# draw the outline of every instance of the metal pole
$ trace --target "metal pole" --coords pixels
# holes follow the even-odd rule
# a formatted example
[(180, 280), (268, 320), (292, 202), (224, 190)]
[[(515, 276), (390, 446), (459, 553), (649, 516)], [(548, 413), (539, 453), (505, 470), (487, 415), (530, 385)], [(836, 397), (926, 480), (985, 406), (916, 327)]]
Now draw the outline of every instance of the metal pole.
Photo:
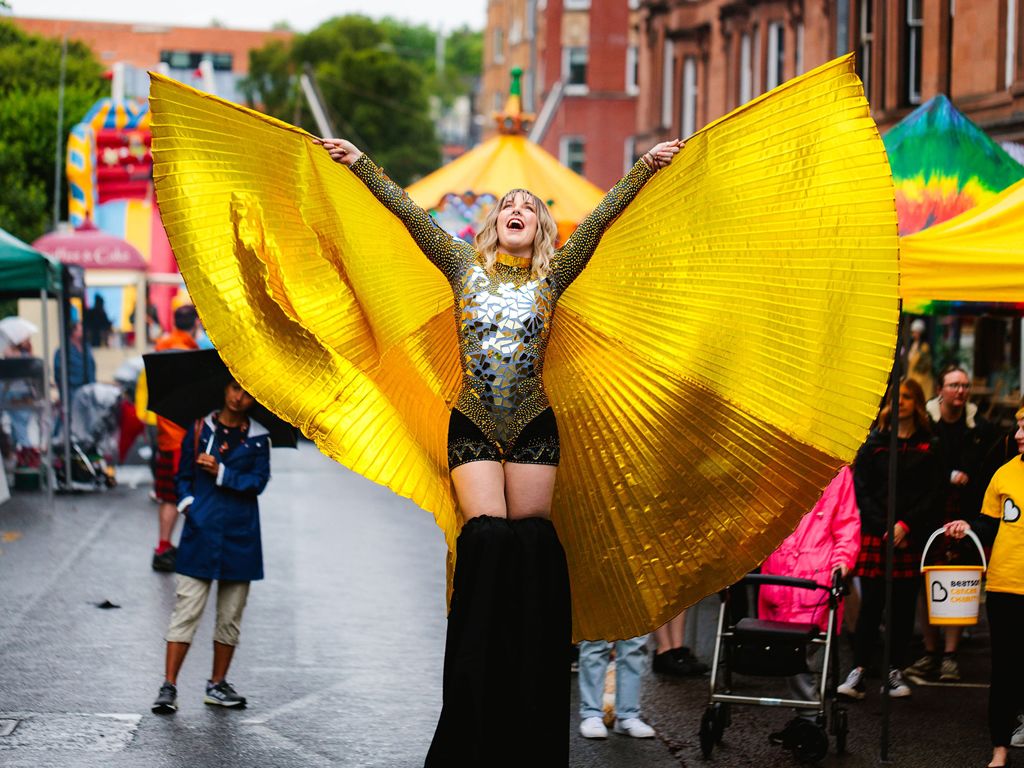
[(896, 488), (898, 480), (898, 436), (900, 375), (904, 319), (901, 312), (899, 329), (893, 365), (890, 376), (890, 410), (889, 423), (890, 435), (888, 477), (888, 487), (885, 558), (885, 597), (884, 620), (885, 628), (883, 649), (882, 670), (883, 679), (882, 684), (880, 758), (881, 763), (889, 763), (890, 719), (891, 699), (888, 693), (888, 678), (892, 653), (891, 643), (892, 609), (892, 578), (894, 554), (894, 531), (896, 512)]
[(53, 221), (53, 228), (57, 229), (60, 222), (61, 185), (63, 161), (63, 128), (64, 96), (67, 48), (67, 35), (63, 37), (60, 67), (58, 101), (57, 136), (55, 154)]
[[(68, 371), (69, 363), (69, 352), (68, 348), (69, 336), (67, 325), (67, 306), (68, 298), (64, 282), (65, 267), (61, 267), (61, 285), (59, 291), (59, 301), (58, 322), (61, 345), (62, 364), (61, 369), (61, 381), (57, 383), (61, 393), (61, 405), (63, 426), (63, 445), (65, 488), (71, 490), (71, 430)], [(85, 350), (83, 341), (83, 356)]]
[(43, 402), (44, 422), (40, 429), (41, 439), (45, 440), (46, 474), (47, 499), (50, 511), (54, 512), (54, 496), (53, 487), (55, 479), (55, 473), (53, 467), (53, 413), (50, 395), (50, 378), (49, 361), (50, 355), (48, 313), (48, 292), (44, 289), (40, 291), (41, 309), (41, 329), (43, 341)]

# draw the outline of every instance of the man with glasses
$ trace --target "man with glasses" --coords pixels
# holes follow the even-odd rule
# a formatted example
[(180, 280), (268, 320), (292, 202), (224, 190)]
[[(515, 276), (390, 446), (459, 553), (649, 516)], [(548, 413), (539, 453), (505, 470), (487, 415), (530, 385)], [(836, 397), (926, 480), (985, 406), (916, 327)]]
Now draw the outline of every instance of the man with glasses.
[[(986, 468), (985, 453), (994, 440), (994, 432), (990, 424), (979, 415), (977, 406), (969, 402), (971, 382), (969, 376), (960, 365), (945, 366), (938, 376), (938, 395), (926, 404), (934, 435), (938, 438), (940, 466), (944, 487), (941, 496), (944, 506), (944, 520), (975, 519), (980, 511), (982, 498), (994, 468)], [(944, 641), (940, 652), (940, 627), (926, 623), (923, 628), (925, 655), (903, 671), (907, 677), (916, 682), (937, 678), (942, 682), (958, 682), (961, 676), (956, 654), (963, 630), (960, 626), (944, 626)]]

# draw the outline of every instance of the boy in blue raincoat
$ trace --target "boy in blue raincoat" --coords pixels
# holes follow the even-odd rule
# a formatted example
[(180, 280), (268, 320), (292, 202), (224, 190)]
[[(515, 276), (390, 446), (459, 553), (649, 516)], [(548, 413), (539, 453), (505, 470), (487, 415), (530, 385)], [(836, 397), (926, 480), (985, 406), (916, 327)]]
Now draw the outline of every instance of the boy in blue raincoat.
[(217, 614), (213, 642), (213, 671), (206, 685), (205, 704), (244, 709), (246, 702), (225, 679), (239, 636), (241, 620), (251, 581), (263, 579), (261, 539), (257, 497), (269, 480), (270, 441), (267, 429), (246, 414), (255, 401), (236, 381), (230, 381), (225, 388), (223, 407), (190, 426), (182, 442), (180, 464), (176, 480), (180, 511), (186, 516), (176, 561), (176, 602), (166, 637), (166, 678), (152, 707), (153, 713), (168, 714), (177, 711), (177, 676), (191, 643), (213, 583), (217, 581)]

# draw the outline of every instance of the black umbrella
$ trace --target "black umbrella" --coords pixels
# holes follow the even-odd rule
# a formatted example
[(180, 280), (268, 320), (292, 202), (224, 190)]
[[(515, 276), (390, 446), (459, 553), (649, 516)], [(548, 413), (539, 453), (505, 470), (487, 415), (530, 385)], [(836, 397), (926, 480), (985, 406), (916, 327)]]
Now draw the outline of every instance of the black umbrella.
[[(185, 428), (224, 404), (224, 388), (233, 378), (216, 350), (171, 350), (143, 355), (148, 387), (148, 409)], [(268, 429), (273, 447), (297, 447), (298, 430), (256, 402), (247, 414)]]

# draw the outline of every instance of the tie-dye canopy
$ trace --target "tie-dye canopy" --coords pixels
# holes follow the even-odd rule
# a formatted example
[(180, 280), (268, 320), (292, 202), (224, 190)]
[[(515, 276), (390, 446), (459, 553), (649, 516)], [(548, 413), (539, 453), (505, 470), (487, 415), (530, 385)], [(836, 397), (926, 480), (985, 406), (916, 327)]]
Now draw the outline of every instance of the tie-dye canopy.
[(914, 111), (885, 135), (884, 141), (894, 177), (900, 235), (909, 235), (952, 218), (975, 206), (989, 201), (1007, 187), (1024, 178), (1024, 168), (982, 130), (956, 109), (944, 95), (938, 95)]

